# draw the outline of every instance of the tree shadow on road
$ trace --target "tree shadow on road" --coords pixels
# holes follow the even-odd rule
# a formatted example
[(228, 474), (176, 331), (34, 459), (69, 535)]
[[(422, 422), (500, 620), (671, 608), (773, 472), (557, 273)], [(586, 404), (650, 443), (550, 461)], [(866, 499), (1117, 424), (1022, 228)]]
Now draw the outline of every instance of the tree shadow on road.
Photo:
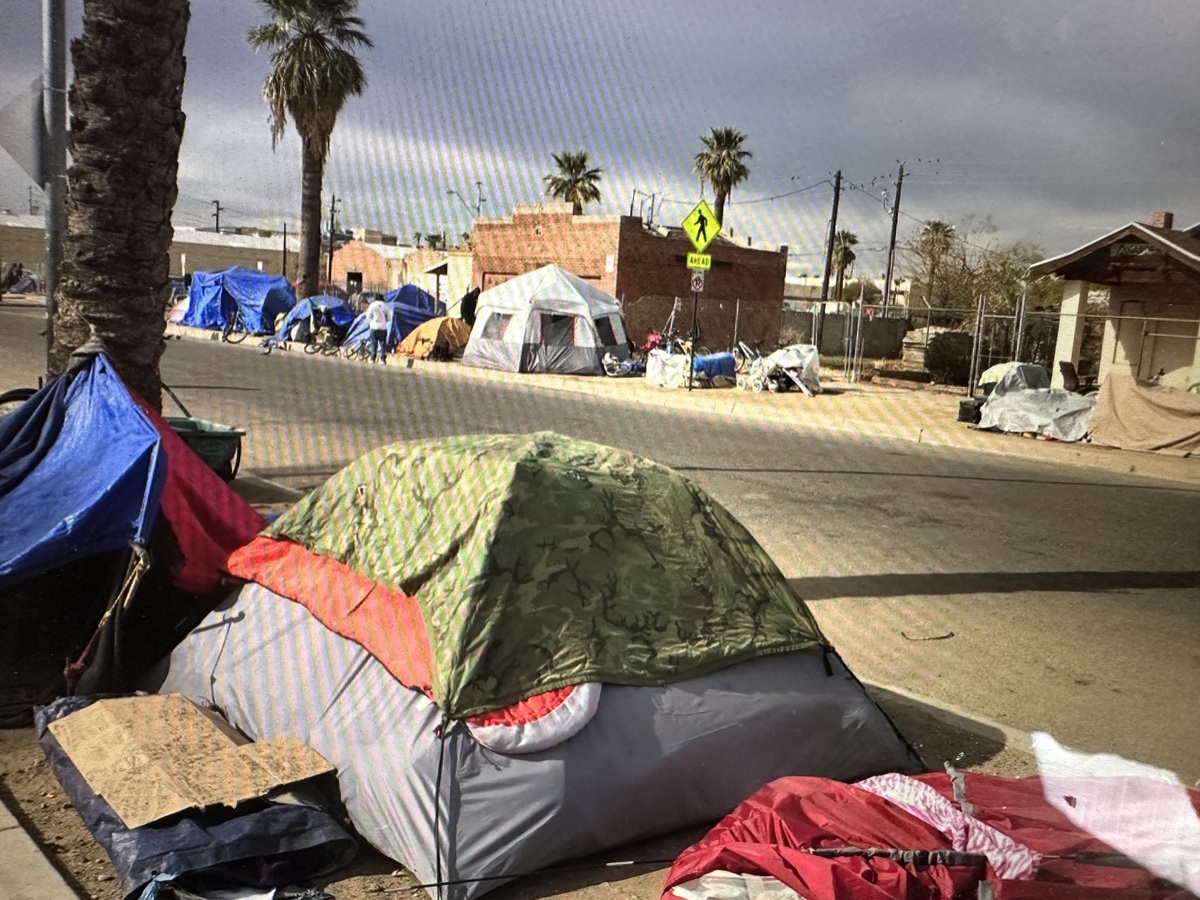
[(818, 601), (837, 598), (877, 598), (906, 596), (1033, 592), (1080, 592), (1099, 593), (1119, 591), (1165, 589), (1200, 589), (1200, 571), (1127, 571), (1090, 571), (934, 573), (802, 577), (789, 579), (791, 585), (805, 601)]

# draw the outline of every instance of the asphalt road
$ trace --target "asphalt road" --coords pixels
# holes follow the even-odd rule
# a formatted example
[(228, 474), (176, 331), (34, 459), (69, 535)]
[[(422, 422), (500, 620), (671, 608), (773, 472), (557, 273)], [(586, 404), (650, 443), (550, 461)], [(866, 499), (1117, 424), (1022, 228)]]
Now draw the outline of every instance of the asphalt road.
[[(621, 402), (540, 388), (536, 376), (497, 382), (468, 377), (452, 364), (415, 370), (374, 367), (289, 353), (263, 357), (253, 349), (199, 341), (171, 341), (163, 360), (164, 377), (195, 416), (248, 427), (243, 468), (298, 488), (312, 487), (362, 452), (391, 441), (470, 432), (554, 430), (632, 450), (682, 470), (698, 480), (760, 539), (811, 606), (821, 625), (861, 679), (922, 695), (1024, 731), (1044, 731), (1080, 751), (1109, 752), (1172, 769), (1189, 785), (1200, 779), (1200, 490), (1128, 475), (921, 445), (907, 441), (858, 437)], [(0, 308), (0, 390), (36, 375), (43, 365), (39, 311)]]

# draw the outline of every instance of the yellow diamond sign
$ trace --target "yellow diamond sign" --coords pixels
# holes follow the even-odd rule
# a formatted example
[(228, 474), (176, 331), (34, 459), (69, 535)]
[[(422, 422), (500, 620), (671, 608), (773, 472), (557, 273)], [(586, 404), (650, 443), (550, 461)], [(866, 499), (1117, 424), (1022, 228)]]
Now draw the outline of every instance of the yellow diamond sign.
[(697, 205), (683, 220), (682, 227), (692, 241), (697, 253), (703, 253), (705, 249), (720, 232), (721, 227), (711, 209), (705, 201), (701, 200)]

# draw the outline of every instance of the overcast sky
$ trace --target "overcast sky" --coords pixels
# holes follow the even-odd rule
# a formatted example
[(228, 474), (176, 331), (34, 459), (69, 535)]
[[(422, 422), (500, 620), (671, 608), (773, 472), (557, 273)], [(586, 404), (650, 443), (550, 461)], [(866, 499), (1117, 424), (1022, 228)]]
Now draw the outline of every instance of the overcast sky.
[[(788, 244), (795, 270), (820, 271), (836, 169), (854, 186), (843, 192), (839, 224), (860, 236), (864, 273), (882, 273), (891, 217), (885, 203), (900, 161), (906, 161), (900, 224), (901, 240), (925, 220), (991, 216), (1000, 241), (1030, 240), (1053, 256), (1161, 208), (1175, 211), (1178, 228), (1200, 222), (1200, 21), (1195, 0), (1007, 0), (989, 5), (965, 0), (742, 0), (738, 4), (711, 0), (363, 0), (360, 10), (376, 47), (362, 56), (370, 86), (340, 116), (326, 172), (326, 190), (342, 198), (340, 221), (397, 232), (467, 231), (480, 180), (486, 216), (509, 214), (514, 203), (544, 200), (542, 181), (555, 151), (584, 148), (603, 170), (602, 201), (589, 212), (628, 213), (634, 190), (659, 195), (657, 221), (676, 225), (700, 196), (691, 161), (710, 126), (733, 125), (748, 135), (751, 177), (733, 192), (725, 227), (764, 245)], [(299, 217), (299, 141), (291, 131), (273, 153), (261, 87), (269, 59), (248, 49), (244, 34), (265, 15), (253, 0), (192, 0), (176, 226), (211, 226), (212, 199), (225, 206), (221, 225), (297, 226)], [(27, 0), (0, 0), (6, 25), (0, 57), (0, 105), (40, 73), (40, 4)], [(27, 212), (29, 179), (0, 151), (0, 206)], [(68, 0), (69, 30), (79, 33), (82, 3)]]

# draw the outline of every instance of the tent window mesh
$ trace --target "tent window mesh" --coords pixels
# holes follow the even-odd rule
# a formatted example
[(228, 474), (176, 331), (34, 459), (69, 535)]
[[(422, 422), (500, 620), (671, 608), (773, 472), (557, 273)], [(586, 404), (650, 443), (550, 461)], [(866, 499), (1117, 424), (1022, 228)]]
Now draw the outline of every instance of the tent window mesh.
[(486, 339), (502, 339), (505, 331), (512, 318), (512, 315), (493, 313), (486, 322), (481, 336)]
[(549, 346), (566, 347), (573, 347), (575, 343), (575, 316), (543, 313), (541, 317), (542, 343)]
[(595, 319), (594, 322), (600, 342), (601, 346), (614, 346), (618, 343), (614, 331), (611, 317), (605, 317)]

